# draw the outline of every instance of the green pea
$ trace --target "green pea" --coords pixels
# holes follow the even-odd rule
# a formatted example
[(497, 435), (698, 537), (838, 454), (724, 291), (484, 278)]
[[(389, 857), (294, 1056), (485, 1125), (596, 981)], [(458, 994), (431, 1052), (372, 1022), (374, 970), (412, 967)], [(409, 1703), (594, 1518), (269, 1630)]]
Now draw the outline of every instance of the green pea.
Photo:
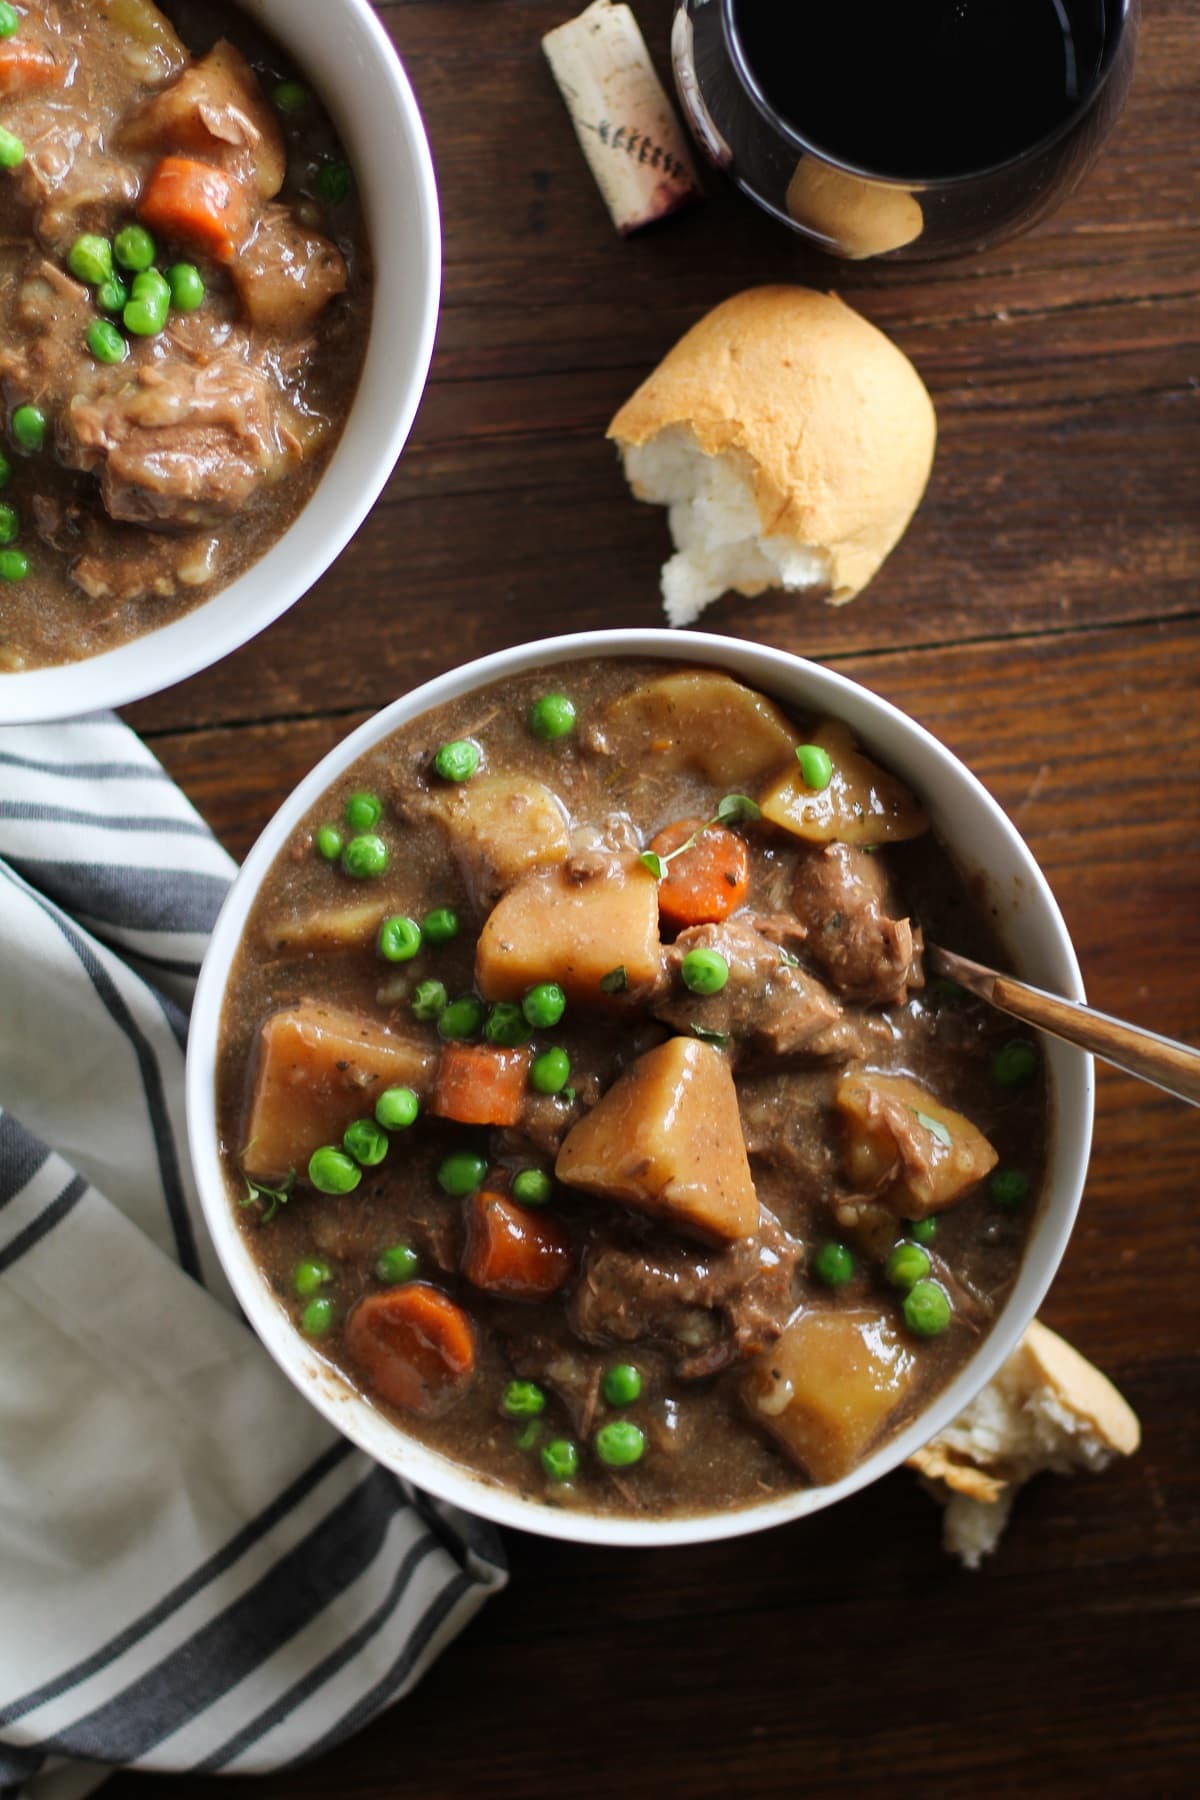
[(324, 1194), (341, 1195), (353, 1191), (360, 1183), (362, 1176), (361, 1170), (352, 1158), (342, 1150), (333, 1146), (324, 1146), (313, 1152), (308, 1165), (308, 1176), (313, 1187)]
[(570, 1075), (570, 1062), (566, 1050), (556, 1046), (548, 1049), (534, 1059), (529, 1070), (530, 1085), (539, 1093), (550, 1095), (560, 1093), (567, 1085)]
[(272, 91), (271, 99), (277, 110), (287, 116), (295, 116), (304, 112), (310, 105), (313, 97), (310, 89), (303, 83), (294, 79), (280, 81)]
[(0, 7), (0, 40), (7, 39), (13, 36), (19, 28), (20, 18), (14, 6), (10, 5), (9, 0), (4, 0)]
[(129, 354), (128, 343), (117, 326), (107, 319), (96, 319), (89, 326), (85, 335), (86, 346), (98, 361), (111, 365), (121, 364)]
[(527, 992), (522, 1001), (522, 1010), (527, 1021), (535, 1029), (550, 1029), (559, 1023), (566, 1009), (566, 998), (562, 988), (556, 983), (547, 982), (536, 985)]
[(593, 1442), (598, 1459), (607, 1467), (620, 1468), (632, 1466), (642, 1459), (645, 1448), (645, 1437), (641, 1429), (630, 1420), (614, 1420), (605, 1424), (596, 1432)]
[(23, 404), (14, 410), (11, 421), (11, 430), (14, 441), (21, 448), (32, 453), (39, 452), (44, 447), (47, 430), (47, 422), (44, 412), (33, 404)]
[(492, 1007), (484, 1027), (484, 1035), (488, 1042), (501, 1047), (518, 1047), (528, 1042), (531, 1035), (531, 1029), (518, 1005), (510, 1002), (500, 1002)]
[(0, 491), (8, 486), (12, 477), (12, 465), (10, 459), (0, 450)]
[(419, 1258), (415, 1250), (407, 1243), (398, 1243), (383, 1250), (375, 1262), (375, 1273), (379, 1279), (392, 1284), (402, 1284), (414, 1278), (419, 1268)]
[(120, 278), (114, 275), (96, 288), (94, 297), (97, 306), (102, 312), (121, 315), (130, 297), (129, 288)]
[(304, 1309), (301, 1318), (301, 1327), (305, 1334), (312, 1337), (326, 1336), (333, 1327), (335, 1316), (334, 1302), (330, 1298), (323, 1296), (312, 1299)]
[(171, 292), (171, 303), (180, 313), (189, 314), (199, 309), (206, 297), (205, 284), (196, 266), (188, 263), (178, 263), (168, 269), (166, 278)]
[(716, 994), (724, 988), (729, 978), (729, 966), (724, 956), (711, 949), (701, 947), (689, 951), (682, 960), (680, 972), (684, 984), (691, 992), (704, 996)]
[(1010, 1211), (1017, 1210), (1027, 1199), (1030, 1189), (1030, 1178), (1024, 1171), (1016, 1168), (1002, 1168), (994, 1171), (989, 1179), (988, 1188), (990, 1198), (1001, 1209)]
[(575, 727), (577, 718), (576, 709), (569, 697), (559, 691), (541, 696), (531, 705), (528, 716), (528, 728), (535, 738), (545, 741), (558, 739), (570, 734)]
[(820, 1281), (831, 1288), (844, 1287), (855, 1275), (855, 1260), (848, 1246), (834, 1241), (828, 1241), (820, 1247), (813, 1261), (813, 1272)]
[(345, 844), (342, 835), (336, 827), (326, 824), (318, 828), (315, 835), (316, 848), (321, 857), (330, 862), (336, 862), (341, 856)]
[(123, 322), (127, 330), (136, 336), (150, 337), (160, 334), (166, 325), (170, 303), (170, 289), (164, 278), (156, 270), (148, 269), (134, 275), (131, 287), (131, 296), (122, 313)]
[(432, 944), (441, 944), (451, 941), (458, 935), (460, 922), (457, 912), (449, 907), (439, 907), (428, 912), (422, 921), (422, 929), (425, 939)]
[(19, 535), (21, 526), (20, 518), (16, 508), (7, 503), (0, 503), (0, 546), (5, 546), (14, 542)]
[(916, 1282), (928, 1276), (932, 1267), (928, 1254), (919, 1244), (912, 1242), (901, 1242), (894, 1247), (888, 1258), (884, 1269), (885, 1279), (893, 1286), (902, 1290), (910, 1290)]
[(606, 1371), (603, 1382), (604, 1395), (609, 1404), (615, 1406), (624, 1406), (634, 1403), (640, 1397), (642, 1389), (642, 1378), (640, 1372), (634, 1364), (615, 1364)]
[(484, 1004), (474, 996), (463, 996), (449, 1003), (442, 1012), (438, 1020), (439, 1034), (447, 1040), (462, 1040), (477, 1036), (484, 1022), (485, 1010)]
[(355, 832), (372, 831), (380, 819), (383, 810), (382, 803), (376, 795), (366, 791), (357, 791), (349, 797), (344, 808), (346, 822)]
[(946, 1329), (952, 1317), (952, 1306), (947, 1292), (935, 1280), (923, 1279), (917, 1281), (906, 1295), (903, 1305), (905, 1322), (914, 1334), (923, 1337), (937, 1336)]
[(402, 962), (410, 960), (418, 954), (422, 944), (421, 928), (413, 918), (402, 915), (392, 915), (384, 920), (378, 933), (377, 946), (380, 956), (390, 962)]
[(0, 581), (15, 582), (25, 579), (28, 575), (30, 566), (27, 554), (23, 550), (12, 548), (0, 550)]
[(20, 167), (24, 160), (25, 151), (23, 141), (7, 129), (0, 127), (0, 168), (11, 170)]
[(508, 1383), (503, 1392), (501, 1403), (502, 1410), (508, 1418), (530, 1418), (538, 1416), (544, 1411), (547, 1403), (545, 1393), (533, 1381), (515, 1380)]
[(469, 740), (455, 740), (442, 745), (435, 755), (434, 766), (438, 775), (445, 780), (457, 783), (465, 782), (477, 771), (481, 758), (481, 753), (477, 745)]
[(542, 1448), (541, 1463), (546, 1476), (554, 1482), (567, 1482), (573, 1479), (578, 1469), (579, 1458), (576, 1446), (568, 1439), (555, 1439)]
[(90, 286), (99, 286), (113, 276), (113, 248), (109, 240), (95, 233), (84, 233), (75, 240), (68, 254), (67, 265), (71, 273), (80, 281)]
[(341, 867), (346, 874), (355, 879), (370, 879), (382, 875), (388, 867), (389, 853), (383, 839), (371, 832), (353, 836), (345, 846), (341, 858)]
[(908, 1222), (906, 1228), (910, 1237), (915, 1241), (923, 1245), (931, 1243), (936, 1237), (938, 1228), (936, 1219), (932, 1217)]
[(436, 1172), (436, 1181), (444, 1192), (453, 1197), (462, 1197), (475, 1192), (482, 1186), (487, 1174), (487, 1161), (481, 1154), (470, 1150), (453, 1151), (443, 1159)]
[(795, 753), (800, 767), (801, 774), (806, 786), (815, 791), (822, 791), (828, 787), (832, 778), (833, 768), (832, 762), (828, 754), (822, 747), (811, 744), (805, 744), (796, 747)]
[(292, 1283), (294, 1292), (301, 1297), (309, 1297), (315, 1294), (333, 1279), (332, 1271), (328, 1264), (320, 1260), (308, 1258), (297, 1262), (293, 1271)]
[(346, 1151), (361, 1167), (372, 1167), (382, 1163), (388, 1153), (389, 1141), (386, 1131), (372, 1118), (363, 1117), (353, 1122), (344, 1133), (343, 1144)]
[(329, 159), (322, 163), (317, 172), (315, 184), (318, 197), (329, 206), (343, 203), (353, 190), (353, 177), (349, 165), (340, 159)]
[(150, 233), (142, 225), (130, 224), (117, 233), (113, 241), (112, 248), (116, 262), (129, 271), (139, 273), (149, 272), (156, 256), (156, 245)]
[(423, 1022), (433, 1022), (438, 1019), (448, 1004), (448, 995), (444, 983), (434, 979), (428, 979), (419, 983), (413, 992), (410, 1003), (411, 1010), (415, 1018)]
[(1010, 1039), (993, 1054), (991, 1065), (992, 1078), (996, 1085), (1003, 1088), (1014, 1088), (1026, 1085), (1036, 1076), (1039, 1065), (1039, 1054), (1036, 1046), (1030, 1039)]
[(385, 1090), (377, 1099), (374, 1111), (376, 1122), (389, 1131), (408, 1129), (417, 1119), (420, 1109), (419, 1098), (413, 1089), (405, 1087), (393, 1087)]
[(540, 1436), (541, 1426), (537, 1421), (530, 1421), (513, 1439), (516, 1449), (523, 1451), (528, 1451), (535, 1447)]
[(528, 1167), (517, 1172), (512, 1178), (511, 1189), (514, 1198), (523, 1206), (540, 1206), (546, 1204), (553, 1197), (554, 1185), (552, 1177), (544, 1170), (534, 1167)]

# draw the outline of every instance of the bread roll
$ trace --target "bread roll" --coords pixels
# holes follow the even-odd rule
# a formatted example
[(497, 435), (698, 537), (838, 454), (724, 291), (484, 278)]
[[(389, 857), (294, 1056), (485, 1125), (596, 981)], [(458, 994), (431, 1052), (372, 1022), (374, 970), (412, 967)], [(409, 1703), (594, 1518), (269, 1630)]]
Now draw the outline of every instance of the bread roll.
[(677, 552), (662, 569), (663, 600), (670, 623), (683, 626), (728, 588), (752, 596), (772, 586), (824, 595), (835, 603), (847, 602), (867, 584), (904, 531), (926, 487), (936, 441), (936, 420), (930, 397), (912, 365), (888, 338), (833, 295), (774, 285), (746, 291), (727, 300), (693, 326), (615, 416), (607, 431), (622, 453), (627, 478), (637, 498), (667, 506)]
[(1018, 1488), (1036, 1473), (1102, 1469), (1115, 1454), (1132, 1455), (1141, 1441), (1137, 1417), (1111, 1382), (1059, 1336), (1035, 1320), (993, 1380), (953, 1424), (908, 1460), (944, 1506), (944, 1545), (972, 1569), (997, 1546)]

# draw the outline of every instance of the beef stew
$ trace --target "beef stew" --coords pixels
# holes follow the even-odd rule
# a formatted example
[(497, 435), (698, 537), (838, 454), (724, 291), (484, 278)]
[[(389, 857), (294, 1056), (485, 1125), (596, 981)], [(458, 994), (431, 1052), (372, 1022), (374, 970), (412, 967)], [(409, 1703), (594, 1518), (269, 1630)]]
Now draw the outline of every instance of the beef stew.
[(0, 41), (0, 393), (4, 401), (0, 480), (0, 674), (88, 658), (170, 621), (230, 583), (276, 541), (304, 506), (335, 448), (357, 388), (373, 305), (370, 260), (352, 174), (319, 99), (283, 52), (228, 0), (21, 0), (15, 31)]
[(311, 1345), (406, 1431), (489, 1480), (550, 1505), (650, 1516), (739, 1508), (845, 1474), (921, 1410), (973, 1353), (1009, 1294), (1037, 1207), (1045, 1150), (1046, 1092), (1037, 1049), (965, 993), (922, 975), (922, 933), (994, 960), (986, 916), (929, 828), (923, 807), (834, 721), (800, 721), (723, 673), (619, 658), (515, 677), (421, 715), (359, 759), (298, 828), (259, 890), (226, 985), (217, 1080), (218, 1126), (231, 1203), (262, 1274)]

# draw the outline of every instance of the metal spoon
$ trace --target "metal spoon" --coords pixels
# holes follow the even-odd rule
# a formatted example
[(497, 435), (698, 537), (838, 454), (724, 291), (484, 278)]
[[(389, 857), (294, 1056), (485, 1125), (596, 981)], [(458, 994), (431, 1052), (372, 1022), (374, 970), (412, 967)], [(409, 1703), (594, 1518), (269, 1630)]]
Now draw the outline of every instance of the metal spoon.
[(931, 969), (1015, 1018), (1092, 1053), (1116, 1067), (1194, 1105), (1200, 1105), (1200, 1050), (1116, 1019), (1081, 1004), (1060, 998), (927, 942), (926, 959)]

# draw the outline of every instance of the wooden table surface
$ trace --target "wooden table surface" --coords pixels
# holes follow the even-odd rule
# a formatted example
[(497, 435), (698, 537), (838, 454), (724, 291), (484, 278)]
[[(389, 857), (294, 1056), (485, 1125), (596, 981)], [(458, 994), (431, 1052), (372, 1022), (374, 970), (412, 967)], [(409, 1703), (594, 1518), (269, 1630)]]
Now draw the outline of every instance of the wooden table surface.
[[(539, 35), (569, 14), (572, 0), (400, 0), (382, 9), (428, 120), (445, 217), (445, 294), (434, 371), (407, 450), (375, 512), (331, 572), (278, 624), (223, 664), (126, 712), (235, 854), (243, 853), (295, 781), (362, 716), (456, 661), (554, 631), (659, 623), (656, 575), (668, 543), (663, 513), (632, 503), (602, 431), (617, 406), (685, 327), (735, 287), (779, 280), (834, 287), (902, 345), (933, 391), (941, 437), (929, 493), (906, 537), (867, 592), (841, 611), (772, 594), (713, 606), (704, 625), (822, 659), (913, 713), (975, 769), (1026, 834), (1064, 908), (1094, 1004), (1200, 1042), (1200, 708), (1200, 210), (1195, 143), (1200, 87), (1200, 0), (1148, 0), (1133, 92), (1113, 141), (1078, 193), (1036, 233), (966, 261), (889, 269), (833, 264), (793, 241), (713, 176), (705, 205), (624, 243), (613, 234), (539, 52)], [(108, 1797), (519, 1797), (832, 1793), (1162, 1795), (1196, 1791), (1198, 1748), (1200, 1183), (1200, 1113), (1102, 1069), (1094, 1155), (1080, 1222), (1043, 1314), (1113, 1376), (1142, 1416), (1146, 1441), (1136, 1459), (1097, 1478), (1043, 1478), (1023, 1495), (998, 1556), (972, 1575), (942, 1555), (936, 1509), (904, 1471), (830, 1512), (760, 1537), (657, 1554), (578, 1548), (510, 1534), (512, 1579), (412, 1696), (342, 1749), (305, 1769), (252, 1783), (115, 1777)], [(670, 0), (634, 0), (663, 70)]]

